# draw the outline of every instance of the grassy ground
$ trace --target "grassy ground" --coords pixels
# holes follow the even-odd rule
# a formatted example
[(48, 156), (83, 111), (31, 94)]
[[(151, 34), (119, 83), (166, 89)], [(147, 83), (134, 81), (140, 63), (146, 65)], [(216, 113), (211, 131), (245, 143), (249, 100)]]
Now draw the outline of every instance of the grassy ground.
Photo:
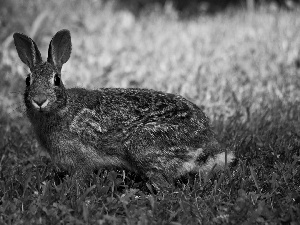
[[(202, 16), (181, 20), (170, 5), (150, 12), (143, 12), (137, 18), (125, 10), (114, 11), (112, 3), (105, 5), (95, 1), (75, 1), (49, 1), (12, 1), (11, 7), (1, 19), (0, 88), (0, 224), (218, 224), (297, 224), (300, 219), (300, 79), (300, 19), (298, 11), (282, 12), (263, 9), (252, 14), (240, 10), (222, 12), (213, 16)], [(69, 28), (72, 34), (73, 50), (71, 58), (63, 68), (63, 78), (67, 87), (80, 86), (89, 88), (106, 87), (142, 87), (180, 94), (201, 106), (210, 118), (215, 131), (222, 144), (236, 151), (237, 160), (226, 172), (204, 174), (193, 186), (165, 190), (155, 195), (135, 185), (128, 179), (124, 182), (116, 172), (108, 171), (91, 175), (91, 186), (76, 203), (68, 198), (68, 188), (71, 182), (67, 175), (64, 182), (57, 182), (58, 175), (53, 172), (54, 167), (37, 143), (23, 112), (22, 95), (25, 75), (28, 71), (19, 59), (12, 43), (12, 32), (19, 31), (34, 37), (45, 59), (50, 38), (61, 28)]]

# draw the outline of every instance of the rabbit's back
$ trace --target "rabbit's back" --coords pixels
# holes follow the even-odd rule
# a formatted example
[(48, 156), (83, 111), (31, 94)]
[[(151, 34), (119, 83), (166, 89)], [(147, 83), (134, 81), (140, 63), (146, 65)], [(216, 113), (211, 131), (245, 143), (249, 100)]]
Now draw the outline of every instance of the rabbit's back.
[(192, 141), (193, 136), (206, 135), (210, 135), (211, 130), (209, 125), (209, 121), (201, 109), (181, 96), (145, 89), (129, 89), (111, 88), (89, 91), (85, 89), (74, 88), (66, 90), (70, 99), (68, 101), (69, 115), (73, 116), (71, 127), (86, 130), (86, 123), (90, 123), (91, 127), (94, 127), (99, 134), (115, 130), (123, 133), (126, 137), (136, 130), (146, 126), (153, 131), (157, 130), (163, 133), (171, 132), (166, 142), (172, 137), (176, 137), (176, 142)]
[(124, 127), (129, 127), (133, 125), (142, 125), (150, 123), (164, 123), (185, 124), (189, 127), (196, 127), (200, 132), (209, 128), (209, 120), (200, 108), (195, 105), (181, 96), (147, 89), (143, 89), (133, 88), (129, 89), (115, 88), (107, 88), (96, 90), (89, 90), (77, 88), (67, 89), (67, 92), (69, 98), (68, 102), (69, 108), (75, 116), (80, 116), (86, 109), (91, 110), (96, 114), (101, 116), (103, 120), (108, 119), (107, 126), (115, 127), (117, 125), (121, 125)]

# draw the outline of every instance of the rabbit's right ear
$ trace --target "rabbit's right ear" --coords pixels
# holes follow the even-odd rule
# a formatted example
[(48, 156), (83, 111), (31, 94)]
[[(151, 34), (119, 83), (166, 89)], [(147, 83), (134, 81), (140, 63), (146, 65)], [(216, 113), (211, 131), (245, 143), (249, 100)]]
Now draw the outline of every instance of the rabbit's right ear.
[(21, 60), (24, 63), (32, 70), (33, 67), (42, 62), (42, 59), (41, 54), (37, 47), (37, 46), (33, 40), (29, 37), (21, 33), (14, 33), (13, 37), (16, 48), (16, 49)]
[(47, 61), (56, 67), (60, 73), (63, 64), (67, 62), (70, 57), (72, 45), (71, 42), (71, 38), (70, 31), (65, 29), (57, 32), (52, 39), (49, 46), (48, 53), (48, 57)]

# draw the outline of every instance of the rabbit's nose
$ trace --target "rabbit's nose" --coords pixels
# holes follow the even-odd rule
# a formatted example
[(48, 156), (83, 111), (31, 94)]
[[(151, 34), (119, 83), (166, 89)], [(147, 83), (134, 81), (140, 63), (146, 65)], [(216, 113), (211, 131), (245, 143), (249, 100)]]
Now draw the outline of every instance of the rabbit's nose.
[(47, 100), (47, 96), (42, 94), (43, 95), (38, 95), (36, 96), (32, 99), (34, 103), (40, 107), (43, 107), (43, 105)]

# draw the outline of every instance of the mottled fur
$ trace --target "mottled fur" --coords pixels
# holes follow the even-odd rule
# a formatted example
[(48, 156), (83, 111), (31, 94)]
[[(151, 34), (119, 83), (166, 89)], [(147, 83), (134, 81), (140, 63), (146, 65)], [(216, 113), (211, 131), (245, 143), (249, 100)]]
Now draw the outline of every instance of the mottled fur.
[[(119, 89), (105, 88), (97, 90), (88, 90), (80, 88), (66, 89), (61, 80), (61, 67), (69, 58), (71, 51), (71, 40), (69, 31), (63, 29), (55, 35), (50, 43), (47, 62), (42, 61), (40, 54), (34, 42), (25, 35), (17, 33), (14, 35), (15, 43), (21, 60), (28, 65), (31, 71), (26, 82), (30, 81), (27, 85), (24, 96), (28, 116), (34, 128), (40, 143), (49, 153), (56, 163), (80, 176), (96, 168), (113, 166), (128, 169), (147, 176), (158, 186), (164, 182), (170, 183), (176, 178), (189, 172), (212, 168), (216, 158), (219, 164), (224, 163), (225, 159), (224, 151), (216, 140), (209, 124), (209, 120), (201, 110), (194, 104), (180, 96), (146, 89)], [(219, 158), (223, 155), (223, 160)]]

